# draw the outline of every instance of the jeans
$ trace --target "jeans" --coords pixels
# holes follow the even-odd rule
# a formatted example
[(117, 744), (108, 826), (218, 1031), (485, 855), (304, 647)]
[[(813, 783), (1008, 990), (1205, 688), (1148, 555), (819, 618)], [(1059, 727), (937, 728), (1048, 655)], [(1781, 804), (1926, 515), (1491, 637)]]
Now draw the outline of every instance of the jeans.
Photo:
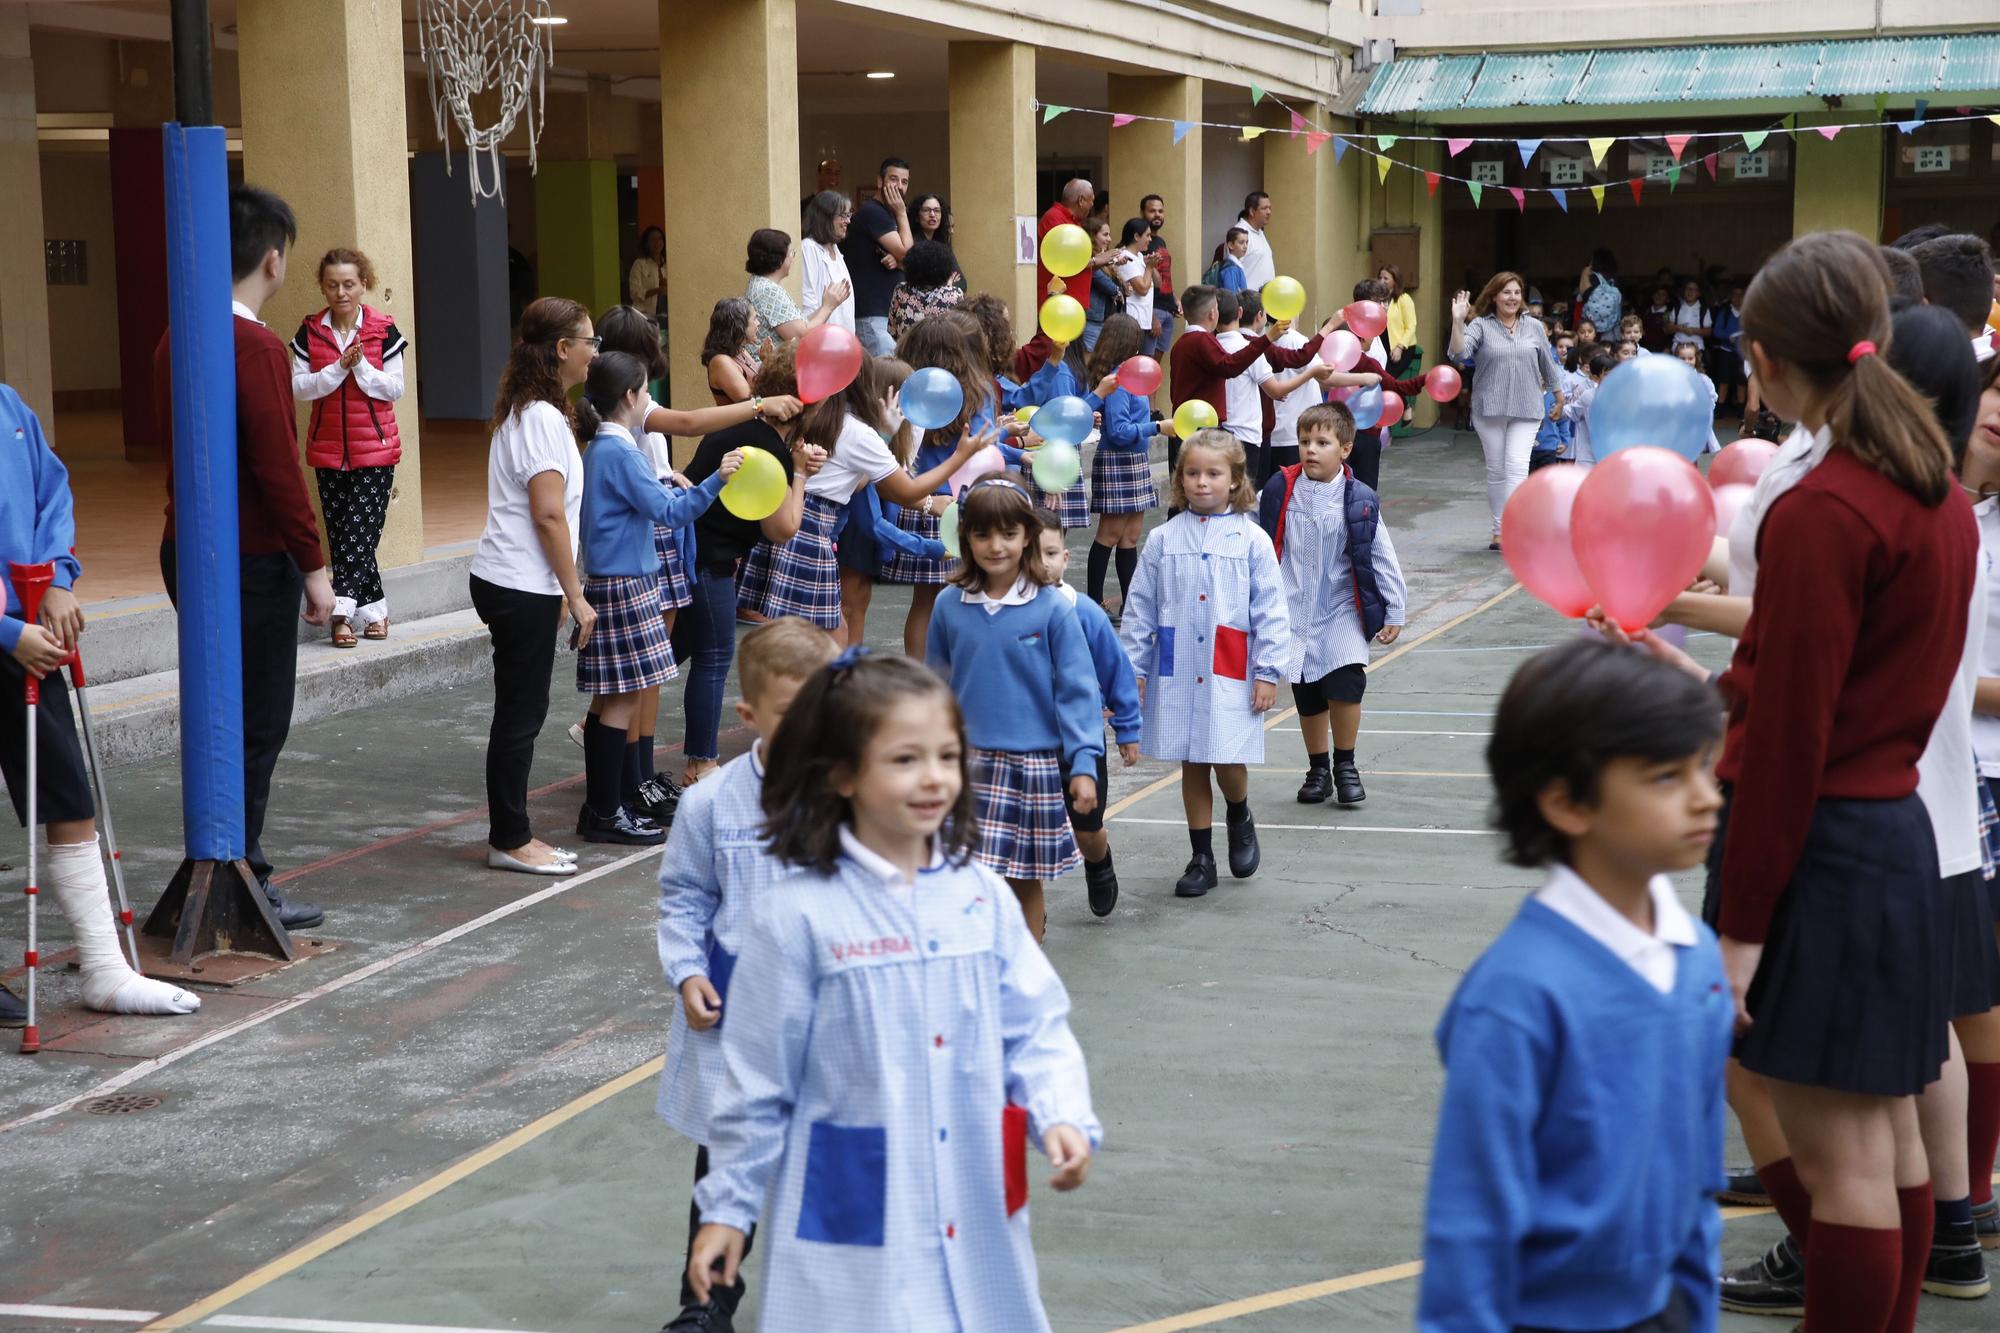
[[(239, 557), (240, 634), (242, 671), (244, 822), (245, 858), (259, 883), (267, 886), (273, 869), (260, 847), (275, 766), (288, 738), (296, 691), (298, 627), (305, 578), (288, 553), (244, 555)], [(176, 541), (163, 539), (160, 550), (161, 573), (171, 601), (178, 606)]]
[(539, 594), (501, 587), (474, 575), (469, 578), (472, 604), (489, 631), (492, 643), (495, 695), (486, 759), (486, 785), (489, 810), (489, 846), (510, 853), (533, 839), (527, 808), (528, 785), (537, 737), (546, 719), (563, 599), (559, 594)]
[(1165, 367), (1173, 340), (1175, 317), (1171, 315), (1160, 315), (1156, 313), (1157, 332), (1147, 330), (1142, 337), (1141, 352), (1151, 357)]
[(895, 353), (895, 340), (889, 335), (887, 315), (879, 316), (857, 317), (855, 321), (855, 332), (865, 351), (872, 357), (893, 357)]
[(677, 620), (677, 628), (686, 627), (690, 669), (684, 692), (685, 733), (683, 749), (686, 760), (713, 762), (719, 758), (719, 733), (725, 688), (735, 652), (736, 586), (734, 571), (699, 570), (693, 587), (694, 599)]
[(1540, 424), (1540, 419), (1528, 418), (1489, 417), (1474, 415), (1473, 425), (1485, 455), (1487, 487), (1493, 534), (1497, 540), (1501, 534), (1501, 517), (1507, 501), (1527, 476), (1529, 458)]

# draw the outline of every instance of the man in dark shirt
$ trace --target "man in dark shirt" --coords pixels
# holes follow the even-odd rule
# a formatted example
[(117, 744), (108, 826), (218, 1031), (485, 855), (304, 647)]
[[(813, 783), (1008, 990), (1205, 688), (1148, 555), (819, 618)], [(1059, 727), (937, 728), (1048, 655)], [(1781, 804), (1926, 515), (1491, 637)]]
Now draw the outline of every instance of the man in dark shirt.
[(842, 169), (840, 161), (836, 158), (822, 159), (817, 165), (814, 192), (802, 198), (801, 209), (802, 214), (809, 209), (815, 196), (821, 192), (829, 190), (839, 191), (841, 185)]
[[(259, 846), (273, 774), (289, 730), (296, 685), (297, 637), (293, 623), (303, 595), (308, 624), (328, 624), (334, 595), (298, 459), (296, 414), (285, 345), (256, 318), (262, 306), (285, 282), (287, 248), (297, 237), (296, 221), (290, 207), (274, 194), (249, 186), (236, 186), (230, 197), (236, 383), (243, 728), (246, 859), (286, 930), (310, 929), (324, 921), (324, 912), (310, 904), (285, 902), (270, 886), (272, 867)], [(172, 451), (166, 456), (168, 501), (160, 562), (166, 589), (178, 607), (178, 569), (173, 496)], [(172, 438), (171, 334), (163, 336), (156, 353), (156, 408), (163, 438)]]
[(854, 294), (855, 333), (870, 356), (892, 356), (896, 347), (888, 331), (888, 312), (894, 292), (902, 279), (901, 262), (914, 242), (906, 202), (910, 180), (910, 165), (900, 157), (885, 158), (878, 172), (878, 197), (862, 202), (855, 211), (842, 249)]
[(1151, 236), (1146, 255), (1158, 255), (1154, 286), (1153, 328), (1142, 331), (1142, 352), (1165, 365), (1173, 338), (1174, 321), (1179, 311), (1174, 283), (1171, 252), (1162, 234), (1166, 218), (1164, 199), (1157, 194), (1148, 194), (1141, 200), (1140, 211), (1151, 227)]

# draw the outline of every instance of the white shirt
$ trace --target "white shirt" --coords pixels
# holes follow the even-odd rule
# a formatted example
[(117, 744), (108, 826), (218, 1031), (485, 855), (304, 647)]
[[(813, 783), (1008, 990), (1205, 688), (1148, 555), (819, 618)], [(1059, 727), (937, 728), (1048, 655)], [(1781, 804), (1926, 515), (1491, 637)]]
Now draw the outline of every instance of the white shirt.
[[(842, 853), (871, 875), (880, 879), (882, 886), (907, 906), (913, 902), (915, 882), (906, 877), (901, 869), (860, 842), (849, 825), (843, 824), (838, 832)], [(936, 839), (932, 839), (927, 869), (936, 869), (944, 863)]]
[[(850, 281), (845, 259), (837, 245), (829, 255), (828, 247), (806, 238), (797, 248), (801, 258), (802, 289), (801, 309), (808, 316), (819, 309), (827, 290), (839, 281)], [(826, 322), (836, 324), (852, 332), (855, 326), (855, 305), (851, 281), (848, 297), (832, 311)]]
[(1695, 947), (1699, 938), (1693, 920), (1679, 902), (1667, 877), (1655, 875), (1648, 884), (1653, 910), (1653, 930), (1648, 933), (1619, 912), (1566, 865), (1552, 866), (1544, 883), (1534, 894), (1535, 901), (1567, 920), (1639, 974), (1652, 987), (1663, 994), (1671, 993), (1676, 983), (1678, 963), (1676, 947)]
[(1676, 327), (1671, 346), (1687, 345), (1702, 346), (1705, 340), (1703, 336), (1679, 332), (1678, 327), (1682, 325), (1698, 326), (1706, 332), (1712, 327), (1710, 314), (1698, 303), (1680, 302), (1671, 315), (1671, 323)]
[(583, 480), (582, 460), (575, 434), (564, 414), (550, 403), (535, 401), (516, 411), (495, 432), (489, 447), (487, 519), (469, 572), (495, 586), (537, 594), (560, 595), (563, 589), (543, 550), (536, 530), (528, 493), (528, 481), (541, 473), (554, 471), (564, 478), (564, 508), (573, 560), (578, 548)]
[[(1125, 312), (1138, 323), (1142, 331), (1151, 329), (1155, 295), (1150, 286), (1144, 294), (1128, 294), (1125, 298)], [(1147, 273), (1142, 256), (1128, 250), (1120, 250), (1114, 265), (1114, 273), (1123, 282), (1134, 282)]]
[(846, 504), (861, 486), (878, 482), (899, 469), (899, 465), (878, 433), (864, 421), (850, 414), (846, 416), (830, 456), (816, 474), (807, 480), (806, 493), (839, 504)]
[(1274, 257), (1265, 231), (1244, 219), (1241, 224), (1248, 236), (1248, 247), (1240, 262), (1245, 272), (1248, 289), (1261, 291), (1262, 287), (1276, 276)]
[(991, 597), (983, 590), (961, 590), (962, 601), (967, 604), (978, 605), (990, 616), (997, 614), (1003, 607), (1027, 604), (1035, 600), (1041, 590), (1041, 585), (1034, 584), (1023, 573), (1007, 592), (998, 598)]
[[(1258, 446), (1262, 441), (1261, 392), (1249, 369), (1225, 381), (1225, 402), (1227, 413), (1220, 425), (1247, 446)], [(1225, 352), (1233, 353), (1244, 348), (1250, 340), (1240, 329), (1217, 332), (1217, 340)]]
[(1971, 339), (1976, 362), (1983, 363), (1995, 356), (1994, 337), (1994, 329), (1984, 327), (1979, 334)]
[[(2000, 677), (2000, 569), (1996, 569), (1996, 561), (2000, 561), (2000, 498), (1987, 497), (1973, 507), (1980, 531), (1980, 565), (1986, 580), (1987, 604), (1982, 614), (1975, 613), (1976, 621), (1983, 625), (1984, 637), (1979, 655), (1981, 676)], [(1975, 712), (1972, 717), (1972, 733), (1981, 774), (2000, 778), (2000, 716)]]
[[(671, 443), (666, 435), (655, 431), (647, 431), (635, 442), (652, 464), (657, 478), (664, 481), (675, 472), (671, 455)], [(652, 413), (658, 405), (648, 394), (646, 398), (645, 414), (642, 421)]]
[[(384, 366), (378, 369), (364, 355), (350, 371), (335, 360), (316, 372), (291, 346), (293, 393), (297, 401), (314, 401), (330, 396), (351, 373), (360, 391), (373, 399), (391, 402), (399, 400), (405, 392), (404, 361), (399, 340), (398, 348), (388, 357)], [(359, 323), (344, 331), (334, 324), (329, 313), (321, 317), (320, 324), (329, 331), (337, 347), (343, 355), (358, 334)]]
[[(1286, 396), (1274, 402), (1274, 421), (1270, 442), (1273, 447), (1292, 447), (1298, 444), (1297, 422), (1304, 409), (1324, 402), (1322, 386), (1317, 379), (1308, 379)], [(1306, 338), (1295, 326), (1273, 342), (1275, 346), (1296, 351), (1304, 346)], [(1316, 353), (1308, 368), (1326, 365)], [(1267, 364), (1261, 357), (1259, 364)]]

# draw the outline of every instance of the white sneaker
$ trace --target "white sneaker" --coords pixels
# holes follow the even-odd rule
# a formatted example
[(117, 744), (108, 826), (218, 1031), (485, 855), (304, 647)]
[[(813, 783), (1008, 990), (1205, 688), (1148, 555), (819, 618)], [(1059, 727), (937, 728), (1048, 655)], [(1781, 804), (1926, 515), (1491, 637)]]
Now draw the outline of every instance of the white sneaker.
[(578, 748), (583, 748), (585, 744), (585, 734), (583, 724), (579, 723), (572, 723), (567, 731), (568, 737)]

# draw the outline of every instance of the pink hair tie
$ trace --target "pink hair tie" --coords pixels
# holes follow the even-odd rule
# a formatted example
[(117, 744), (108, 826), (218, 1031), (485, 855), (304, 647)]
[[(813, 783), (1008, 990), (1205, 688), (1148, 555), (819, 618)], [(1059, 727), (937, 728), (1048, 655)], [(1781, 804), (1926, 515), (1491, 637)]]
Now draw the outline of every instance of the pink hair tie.
[(1854, 365), (1863, 357), (1876, 354), (1878, 349), (1874, 342), (1866, 340), (1856, 341), (1847, 353), (1847, 360), (1850, 365)]

